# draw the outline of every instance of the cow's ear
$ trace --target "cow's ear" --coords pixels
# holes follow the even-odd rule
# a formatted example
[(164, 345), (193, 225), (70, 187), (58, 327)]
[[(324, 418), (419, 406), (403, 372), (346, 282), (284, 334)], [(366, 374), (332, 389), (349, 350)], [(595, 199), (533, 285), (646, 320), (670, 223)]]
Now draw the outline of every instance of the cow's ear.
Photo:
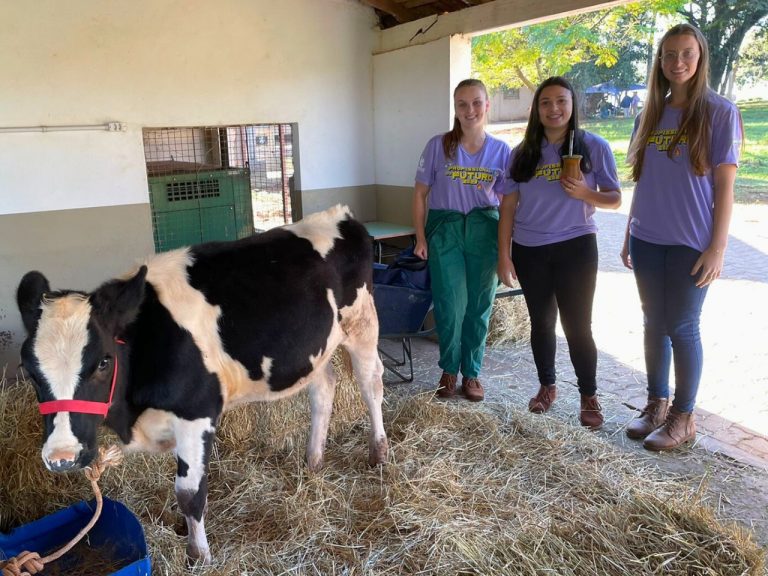
[(50, 291), (50, 286), (48, 281), (43, 274), (37, 271), (31, 271), (24, 275), (17, 289), (17, 304), (21, 314), (23, 323), (29, 335), (33, 334), (37, 327), (41, 314), (40, 304), (44, 294)]
[(132, 278), (125, 280), (112, 280), (102, 285), (90, 296), (90, 300), (96, 314), (105, 327), (112, 335), (116, 336), (135, 319), (144, 297), (147, 266), (142, 266)]

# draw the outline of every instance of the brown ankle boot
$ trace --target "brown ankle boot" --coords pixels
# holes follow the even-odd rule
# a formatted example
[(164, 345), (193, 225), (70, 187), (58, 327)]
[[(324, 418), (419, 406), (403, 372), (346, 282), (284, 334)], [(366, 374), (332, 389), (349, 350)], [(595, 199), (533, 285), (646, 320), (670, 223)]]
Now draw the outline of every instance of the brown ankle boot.
[(664, 451), (673, 449), (681, 445), (686, 442), (694, 440), (696, 435), (695, 419), (693, 413), (686, 413), (678, 411), (675, 407), (670, 407), (665, 423), (647, 436), (643, 443), (644, 448), (654, 451)]
[(593, 430), (600, 428), (603, 424), (604, 420), (603, 416), (601, 412), (601, 408), (596, 395), (589, 396), (581, 395), (580, 420), (582, 426), (587, 427)]
[(626, 435), (632, 439), (642, 439), (662, 425), (663, 425), (667, 417), (669, 407), (668, 402), (668, 398), (663, 398), (649, 397), (646, 406), (641, 412), (639, 416), (632, 420), (626, 429)]
[(474, 402), (482, 401), (484, 398), (484, 390), (479, 380), (475, 377), (462, 377), (462, 392), (467, 399)]
[(539, 390), (535, 397), (530, 399), (528, 407), (530, 412), (539, 414), (548, 411), (550, 407), (555, 400), (557, 395), (556, 388), (556, 384), (550, 385), (541, 385)]
[(457, 376), (446, 372), (443, 372), (439, 381), (436, 395), (441, 398), (451, 398), (455, 396), (456, 392)]

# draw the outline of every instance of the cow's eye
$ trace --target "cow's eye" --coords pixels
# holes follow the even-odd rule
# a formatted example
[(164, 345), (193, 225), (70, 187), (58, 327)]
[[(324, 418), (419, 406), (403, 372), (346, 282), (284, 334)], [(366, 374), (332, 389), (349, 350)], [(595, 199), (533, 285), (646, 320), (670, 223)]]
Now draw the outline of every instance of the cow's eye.
[(108, 356), (104, 356), (106, 357), (102, 358), (98, 366), (98, 371), (103, 371), (107, 369), (110, 363), (110, 359)]

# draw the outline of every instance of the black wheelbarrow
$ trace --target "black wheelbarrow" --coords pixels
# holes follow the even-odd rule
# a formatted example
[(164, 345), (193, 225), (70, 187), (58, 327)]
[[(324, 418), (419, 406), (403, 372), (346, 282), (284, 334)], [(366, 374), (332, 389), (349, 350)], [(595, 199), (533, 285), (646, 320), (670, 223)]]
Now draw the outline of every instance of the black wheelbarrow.
[(400, 351), (392, 354), (379, 347), (379, 351), (384, 367), (402, 382), (413, 382), (413, 358), (411, 344), (411, 338), (428, 336), (434, 332), (434, 328), (425, 329), (424, 324), (427, 316), (432, 307), (432, 294), (429, 288), (429, 277), (426, 262), (417, 258), (401, 255), (391, 266), (374, 263), (373, 295), (379, 321), (379, 339), (396, 341)]

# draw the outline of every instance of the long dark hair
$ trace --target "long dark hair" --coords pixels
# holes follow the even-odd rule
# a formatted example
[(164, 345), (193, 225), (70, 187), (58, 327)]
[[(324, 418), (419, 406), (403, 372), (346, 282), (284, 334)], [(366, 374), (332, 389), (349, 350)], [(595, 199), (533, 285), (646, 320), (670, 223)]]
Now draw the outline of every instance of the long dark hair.
[(664, 77), (661, 60), (664, 42), (671, 37), (684, 34), (693, 36), (699, 45), (700, 54), (696, 72), (687, 85), (688, 102), (681, 119), (679, 128), (670, 145), (667, 154), (671, 159), (681, 137), (687, 135), (690, 161), (695, 173), (700, 176), (705, 174), (709, 168), (709, 145), (711, 138), (711, 131), (708, 96), (710, 91), (709, 86), (709, 51), (706, 39), (698, 28), (688, 23), (681, 23), (669, 29), (659, 41), (648, 82), (648, 94), (635, 136), (629, 147), (628, 161), (632, 166), (632, 180), (638, 181), (641, 173), (648, 139), (660, 122), (670, 88), (670, 82)]
[[(452, 130), (444, 134), (442, 140), (444, 155), (446, 159), (455, 159), (455, 154), (463, 133), (458, 117), (454, 115), (454, 122)], [(478, 87), (482, 89), (485, 95), (486, 100), (488, 100), (488, 95), (487, 90), (483, 82), (478, 79), (465, 79), (458, 83), (453, 93), (454, 98), (460, 89), (466, 87)]]
[[(591, 161), (587, 147), (584, 141), (584, 131), (579, 129), (578, 118), (578, 105), (576, 93), (570, 83), (564, 77), (556, 76), (545, 79), (538, 87), (534, 94), (530, 115), (523, 140), (515, 149), (515, 157), (511, 170), (511, 178), (517, 182), (528, 182), (534, 175), (542, 154), (541, 150), (543, 141), (545, 137), (544, 127), (541, 121), (538, 108), (540, 96), (543, 89), (552, 86), (559, 86), (565, 88), (571, 93), (572, 101), (572, 113), (568, 125), (568, 130), (574, 130), (573, 153), (582, 156), (580, 167), (583, 173), (588, 173), (592, 171)], [(567, 136), (560, 150), (561, 156), (569, 153), (569, 140)]]

